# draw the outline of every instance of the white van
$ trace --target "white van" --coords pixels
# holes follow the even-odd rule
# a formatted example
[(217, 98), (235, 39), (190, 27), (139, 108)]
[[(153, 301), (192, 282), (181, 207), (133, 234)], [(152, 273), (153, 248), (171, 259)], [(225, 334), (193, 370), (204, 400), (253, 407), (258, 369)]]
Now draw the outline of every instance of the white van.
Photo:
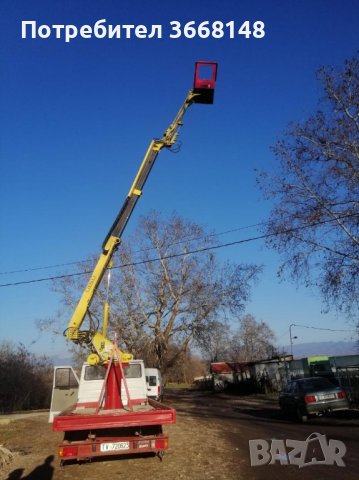
[(145, 372), (147, 388), (147, 395), (148, 397), (158, 401), (162, 401), (163, 395), (162, 382), (161, 378), (161, 374), (159, 370), (155, 368), (145, 368)]

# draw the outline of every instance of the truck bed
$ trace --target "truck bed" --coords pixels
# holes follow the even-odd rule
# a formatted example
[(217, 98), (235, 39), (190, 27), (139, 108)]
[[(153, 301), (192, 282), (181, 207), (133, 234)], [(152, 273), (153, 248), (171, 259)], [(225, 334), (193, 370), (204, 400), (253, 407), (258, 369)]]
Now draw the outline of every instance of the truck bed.
[(156, 425), (173, 424), (176, 420), (176, 411), (173, 409), (149, 398), (148, 403), (133, 405), (133, 411), (129, 408), (124, 408), (112, 410), (105, 410), (101, 409), (96, 413), (97, 403), (79, 404), (75, 404), (54, 417), (52, 431), (72, 431), (85, 430), (108, 429), (147, 426)]

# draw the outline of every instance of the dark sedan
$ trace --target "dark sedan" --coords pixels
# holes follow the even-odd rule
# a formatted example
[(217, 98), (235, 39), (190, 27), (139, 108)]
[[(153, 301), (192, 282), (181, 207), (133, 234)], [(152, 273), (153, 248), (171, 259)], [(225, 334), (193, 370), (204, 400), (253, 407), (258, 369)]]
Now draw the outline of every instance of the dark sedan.
[(289, 415), (295, 415), (298, 420), (302, 421), (306, 421), (309, 415), (320, 415), (334, 411), (341, 410), (345, 410), (349, 409), (349, 403), (346, 397), (346, 393), (341, 388), (334, 385), (327, 379), (323, 377), (311, 377), (309, 378), (303, 378), (291, 381), (288, 385), (285, 391), (281, 392), (279, 399), (279, 405), (283, 413)]

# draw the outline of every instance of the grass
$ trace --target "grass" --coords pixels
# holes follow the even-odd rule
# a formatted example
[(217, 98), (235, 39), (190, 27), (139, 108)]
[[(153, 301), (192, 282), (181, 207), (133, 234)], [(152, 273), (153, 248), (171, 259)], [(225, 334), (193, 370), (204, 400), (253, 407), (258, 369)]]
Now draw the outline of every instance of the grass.
[(165, 388), (170, 390), (171, 389), (189, 389), (193, 388), (193, 386), (192, 384), (182, 383), (167, 383), (165, 387)]

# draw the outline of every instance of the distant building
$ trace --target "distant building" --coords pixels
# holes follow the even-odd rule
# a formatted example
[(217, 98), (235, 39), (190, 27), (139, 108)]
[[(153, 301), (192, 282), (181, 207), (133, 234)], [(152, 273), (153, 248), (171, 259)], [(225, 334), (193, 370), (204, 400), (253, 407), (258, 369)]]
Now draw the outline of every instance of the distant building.
[(241, 362), (237, 363), (231, 362), (215, 362), (210, 364), (210, 372), (212, 375), (213, 383), (213, 387), (215, 391), (220, 391), (225, 390), (231, 387), (240, 385), (244, 387), (250, 379), (251, 377), (248, 365), (246, 362)]
[(259, 392), (278, 391), (283, 387), (282, 372), (286, 372), (286, 365), (292, 360), (292, 356), (284, 356), (271, 359), (254, 362), (219, 362), (211, 363), (210, 370), (213, 380), (213, 387), (216, 392), (230, 388), (234, 388), (244, 393)]
[(341, 385), (347, 392), (352, 402), (359, 404), (359, 355), (336, 356), (332, 357), (324, 355), (312, 356), (294, 360), (292, 355), (253, 362), (215, 362), (210, 364), (210, 370), (212, 377), (212, 386), (215, 391), (222, 391), (228, 389), (234, 389), (240, 393), (273, 392), (282, 390), (290, 380), (311, 376), (324, 376)]

